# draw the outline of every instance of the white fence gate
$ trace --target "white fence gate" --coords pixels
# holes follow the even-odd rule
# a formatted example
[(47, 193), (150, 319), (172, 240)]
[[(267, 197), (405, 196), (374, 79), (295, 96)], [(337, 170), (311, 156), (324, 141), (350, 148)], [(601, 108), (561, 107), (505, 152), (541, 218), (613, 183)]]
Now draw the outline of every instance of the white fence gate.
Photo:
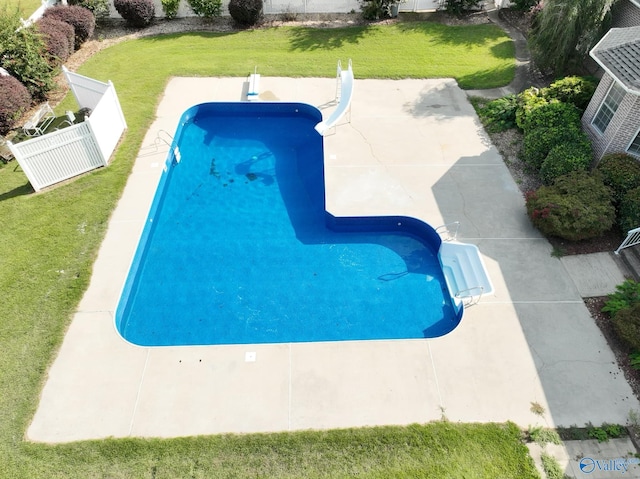
[(64, 73), (80, 108), (89, 108), (92, 112), (83, 122), (15, 144), (6, 142), (12, 153), (36, 191), (102, 166), (106, 166), (122, 134), (127, 126), (114, 86), (111, 82), (105, 83), (71, 72), (63, 67)]

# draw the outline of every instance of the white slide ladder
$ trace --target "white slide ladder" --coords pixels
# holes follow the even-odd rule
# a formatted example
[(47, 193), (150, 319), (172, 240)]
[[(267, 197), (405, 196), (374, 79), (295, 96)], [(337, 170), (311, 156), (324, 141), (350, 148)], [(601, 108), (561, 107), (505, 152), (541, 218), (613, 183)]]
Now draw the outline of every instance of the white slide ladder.
[(318, 123), (315, 127), (316, 131), (321, 135), (324, 136), (327, 131), (336, 125), (336, 124), (344, 115), (348, 111), (350, 107), (353, 91), (354, 78), (351, 59), (349, 60), (348, 69), (343, 71), (340, 61), (338, 63), (338, 76), (340, 80), (339, 87), (339, 91), (337, 91), (338, 101), (337, 107), (329, 117), (329, 118)]

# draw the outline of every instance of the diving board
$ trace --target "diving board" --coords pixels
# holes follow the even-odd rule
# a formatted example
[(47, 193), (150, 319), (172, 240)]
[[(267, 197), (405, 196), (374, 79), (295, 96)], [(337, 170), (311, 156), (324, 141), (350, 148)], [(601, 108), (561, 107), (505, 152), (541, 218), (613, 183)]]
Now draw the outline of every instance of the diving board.
[(323, 137), (327, 130), (335, 126), (338, 122), (350, 108), (353, 91), (353, 87), (354, 79), (351, 60), (349, 60), (348, 69), (343, 70), (339, 61), (338, 63), (338, 75), (340, 79), (340, 95), (338, 105), (328, 119), (322, 121), (315, 126), (315, 130)]
[(248, 82), (247, 101), (254, 101), (259, 99), (259, 92), (260, 74), (257, 73), (257, 67), (255, 66), (254, 73), (249, 75)]

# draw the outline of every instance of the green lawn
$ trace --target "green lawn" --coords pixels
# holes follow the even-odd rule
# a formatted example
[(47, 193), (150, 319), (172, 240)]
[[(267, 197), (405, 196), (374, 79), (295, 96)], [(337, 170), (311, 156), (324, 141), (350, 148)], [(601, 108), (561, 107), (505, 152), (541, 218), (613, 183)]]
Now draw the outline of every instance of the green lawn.
[(25, 20), (39, 8), (41, 4), (41, 0), (2, 0), (0, 3), (0, 12), (7, 11), (12, 13), (18, 10), (20, 14)]
[[(153, 119), (155, 107), (168, 78), (173, 75), (246, 75), (257, 65), (262, 75), (301, 76), (334, 76), (336, 59), (353, 59), (356, 78), (454, 77), (468, 89), (508, 84), (514, 73), (514, 46), (500, 30), (492, 26), (450, 27), (426, 23), (409, 23), (395, 26), (325, 30), (298, 28), (271, 29), (222, 34), (185, 34), (143, 39), (120, 44), (95, 55), (81, 68), (79, 73), (115, 83), (128, 123), (128, 130), (110, 166), (36, 195), (15, 161), (0, 168), (0, 410), (0, 478), (24, 479), (84, 478), (341, 477), (410, 477), (527, 478), (536, 476), (515, 426), (436, 423), (425, 426), (285, 434), (205, 437), (170, 440), (109, 440), (53, 446), (24, 442), (24, 433), (37, 405), (39, 393), (74, 310), (89, 282), (93, 262), (111, 213), (120, 196), (144, 134)], [(69, 96), (57, 110), (62, 111), (74, 105)]]

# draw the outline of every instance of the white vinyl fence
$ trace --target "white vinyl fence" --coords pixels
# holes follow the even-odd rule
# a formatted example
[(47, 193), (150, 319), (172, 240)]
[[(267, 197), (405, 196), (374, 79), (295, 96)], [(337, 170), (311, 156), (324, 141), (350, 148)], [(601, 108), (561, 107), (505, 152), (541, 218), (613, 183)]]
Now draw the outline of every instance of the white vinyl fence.
[(36, 191), (99, 167), (106, 166), (122, 134), (127, 127), (114, 86), (111, 82), (105, 83), (70, 72), (63, 67), (64, 73), (80, 108), (87, 108), (92, 110), (85, 121), (16, 144), (6, 142), (10, 149)]
[[(264, 0), (264, 5), (263, 10), (265, 14), (305, 14), (328, 13), (338, 13), (361, 12), (361, 2), (358, 0)], [(426, 11), (436, 10), (442, 6), (444, 0), (404, 0), (399, 5), (399, 11), (403, 12)], [(177, 17), (186, 17), (194, 15), (189, 6), (187, 0), (181, 0)], [(162, 7), (161, 0), (154, 0), (155, 10), (156, 17), (163, 17), (164, 13)], [(113, 18), (121, 18), (113, 6), (112, 1), (110, 4), (110, 16)], [(228, 6), (229, 0), (223, 0), (223, 15), (229, 15), (228, 10)]]

